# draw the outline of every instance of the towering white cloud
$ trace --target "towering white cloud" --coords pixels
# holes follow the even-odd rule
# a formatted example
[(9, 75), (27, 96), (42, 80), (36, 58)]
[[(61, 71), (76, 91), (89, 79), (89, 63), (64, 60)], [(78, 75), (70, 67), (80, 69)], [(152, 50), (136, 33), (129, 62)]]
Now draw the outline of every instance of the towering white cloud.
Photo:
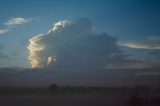
[(47, 34), (40, 34), (36, 36), (35, 36), (29, 40), (28, 51), (29, 49), (29, 59), (32, 66), (32, 68), (40, 68), (48, 65), (52, 67), (53, 66), (56, 68), (60, 69), (61, 68), (70, 70), (71, 69), (81, 69), (85, 68), (86, 69), (90, 68), (98, 69), (96, 68), (101, 68), (106, 65), (105, 64), (113, 59), (112, 55), (115, 53), (119, 53), (120, 51), (117, 46), (116, 43), (116, 39), (104, 33), (100, 34), (93, 31), (93, 26), (89, 19), (85, 18), (82, 18), (72, 22), (67, 20), (63, 21), (60, 21), (54, 24), (53, 28), (49, 30)]
[[(55, 23), (54, 27), (48, 31), (47, 35), (40, 34), (36, 36), (35, 36), (31, 39), (29, 40), (29, 44), (28, 48), (29, 52), (29, 59), (32, 66), (32, 68), (40, 68), (50, 64), (54, 62), (55, 61), (55, 57), (53, 55), (53, 51), (51, 50), (51, 55), (48, 55), (48, 52), (50, 52), (50, 48), (51, 49), (53, 49), (48, 47), (52, 46), (52, 42), (48, 42), (44, 43), (44, 40), (49, 37), (50, 39), (50, 36), (54, 36), (49, 34), (51, 34), (59, 31), (65, 27), (67, 26), (65, 25), (69, 25), (69, 22), (67, 21), (60, 21), (56, 23)], [(53, 43), (54, 45), (54, 42)], [(50, 44), (47, 44), (48, 43)]]

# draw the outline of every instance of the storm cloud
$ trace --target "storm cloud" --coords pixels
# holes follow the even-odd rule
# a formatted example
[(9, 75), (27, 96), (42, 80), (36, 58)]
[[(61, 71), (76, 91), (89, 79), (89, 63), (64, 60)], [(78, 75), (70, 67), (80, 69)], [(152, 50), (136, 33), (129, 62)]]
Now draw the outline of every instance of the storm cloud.
[(63, 21), (59, 21), (56, 23), (54, 25), (47, 33), (48, 34), (39, 34), (30, 39), (29, 42), (28, 48), (29, 52), (29, 57), (28, 57), (32, 66), (32, 68), (41, 68), (46, 66), (50, 67), (54, 67), (56, 69), (69, 69), (67, 70), (74, 69), (99, 69), (104, 68), (107, 63), (114, 60), (114, 54), (118, 54), (121, 53), (116, 43), (117, 39), (104, 33), (97, 33), (94, 28), (93, 24), (91, 22), (88, 18), (80, 18), (80, 19), (73, 21), (69, 21), (67, 20)]

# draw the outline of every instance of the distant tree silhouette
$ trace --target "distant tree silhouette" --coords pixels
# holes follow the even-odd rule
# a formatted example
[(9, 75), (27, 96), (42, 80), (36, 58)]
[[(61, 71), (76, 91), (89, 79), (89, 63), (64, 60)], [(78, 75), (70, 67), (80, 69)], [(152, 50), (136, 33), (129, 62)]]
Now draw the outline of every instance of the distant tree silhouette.
[(56, 84), (51, 84), (49, 87), (49, 88), (54, 89), (56, 89), (60, 87)]
[(59, 90), (59, 86), (56, 84), (51, 84), (48, 88), (48, 90), (54, 92), (58, 92)]

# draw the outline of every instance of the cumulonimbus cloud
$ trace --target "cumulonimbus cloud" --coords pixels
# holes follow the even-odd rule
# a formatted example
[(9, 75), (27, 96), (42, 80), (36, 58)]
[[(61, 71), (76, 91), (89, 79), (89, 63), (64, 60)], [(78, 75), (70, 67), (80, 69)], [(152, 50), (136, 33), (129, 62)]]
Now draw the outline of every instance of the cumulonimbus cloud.
[(100, 34), (93, 31), (93, 26), (90, 20), (86, 18), (81, 18), (75, 21), (70, 21), (64, 20), (66, 21), (60, 21), (54, 24), (53, 28), (49, 30), (47, 34), (40, 34), (35, 36), (29, 40), (28, 51), (29, 49), (29, 57), (28, 57), (32, 66), (32, 68), (39, 68), (47, 66), (47, 65), (56, 67), (57, 68), (71, 69), (80, 68), (78, 69), (87, 68), (102, 68), (107, 62), (111, 61), (113, 57), (110, 55), (116, 54), (120, 52), (117, 45), (116, 44), (116, 38), (106, 35), (108, 34), (102, 33)]

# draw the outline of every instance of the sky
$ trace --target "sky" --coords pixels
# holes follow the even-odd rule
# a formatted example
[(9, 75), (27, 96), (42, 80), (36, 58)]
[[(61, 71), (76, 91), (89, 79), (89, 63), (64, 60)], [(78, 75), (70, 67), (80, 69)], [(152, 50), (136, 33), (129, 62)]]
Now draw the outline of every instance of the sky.
[(131, 83), (136, 84), (147, 84), (152, 85), (154, 81), (159, 81), (160, 69), (160, 23), (160, 4), (159, 0), (42, 0), (36, 1), (30, 0), (1, 0), (0, 3), (0, 72), (2, 73), (0, 76), (1, 79), (0, 84), (5, 85), (9, 84), (16, 85), (13, 81), (20, 85), (24, 84), (33, 85), (37, 84), (42, 85), (53, 83), (53, 82), (61, 84), (88, 85), (126, 85)]

